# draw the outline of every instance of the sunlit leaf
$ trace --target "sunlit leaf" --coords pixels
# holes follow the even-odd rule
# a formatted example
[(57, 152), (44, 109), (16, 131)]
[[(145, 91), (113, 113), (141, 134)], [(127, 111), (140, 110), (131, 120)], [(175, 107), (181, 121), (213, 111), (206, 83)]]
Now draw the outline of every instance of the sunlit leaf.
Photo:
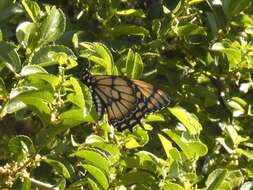
[(188, 112), (184, 109), (180, 107), (174, 107), (169, 109), (172, 114), (188, 129), (191, 134), (199, 134), (202, 129), (202, 125), (200, 124), (198, 119), (195, 115)]
[(103, 170), (108, 173), (109, 173), (109, 167), (110, 165), (108, 160), (105, 154), (101, 152), (94, 150), (81, 150), (74, 153), (74, 154), (76, 157), (84, 159), (85, 163), (87, 163), (97, 167)]
[(21, 68), (21, 62), (18, 54), (16, 50), (16, 48), (13, 44), (5, 42), (1, 41), (3, 42), (0, 42), (0, 67), (2, 64), (4, 65), (13, 72), (18, 72)]
[(223, 184), (227, 174), (227, 170), (223, 169), (218, 169), (214, 171), (208, 176), (208, 178), (206, 182), (207, 188), (205, 189), (209, 190), (216, 189), (221, 189), (221, 188)]
[(104, 67), (105, 69), (105, 74), (112, 75), (112, 74), (117, 75), (118, 72), (117, 71), (116, 66), (115, 68), (113, 57), (110, 51), (104, 44), (96, 42), (94, 43), (84, 42), (79, 44), (85, 49), (82, 51), (80, 56), (83, 57), (87, 58), (87, 59)]
[(58, 39), (63, 33), (65, 31), (66, 23), (66, 19), (64, 14), (61, 9), (57, 9), (57, 8), (53, 6), (50, 10), (46, 18), (42, 24), (40, 32), (40, 44), (45, 44), (49, 42), (51, 42)]
[(170, 130), (164, 130), (165, 133), (177, 144), (188, 158), (196, 157), (200, 157), (206, 155), (208, 150), (206, 146), (206, 145), (199, 141), (195, 141), (191, 140), (191, 141), (184, 139), (178, 132)]
[(46, 160), (42, 160), (53, 167), (59, 174), (64, 176), (66, 178), (70, 178), (70, 175), (68, 170), (64, 165), (64, 164), (56, 160), (50, 159), (44, 159)]
[(16, 159), (16, 161), (23, 161), (28, 157), (35, 152), (35, 149), (32, 140), (27, 136), (22, 135), (18, 135), (9, 140), (8, 146), (11, 153), (15, 155)]
[(100, 169), (94, 166), (87, 164), (81, 164), (82, 167), (89, 172), (90, 175), (95, 178), (97, 183), (103, 188), (101, 189), (108, 189), (109, 186), (107, 177), (106, 176)]

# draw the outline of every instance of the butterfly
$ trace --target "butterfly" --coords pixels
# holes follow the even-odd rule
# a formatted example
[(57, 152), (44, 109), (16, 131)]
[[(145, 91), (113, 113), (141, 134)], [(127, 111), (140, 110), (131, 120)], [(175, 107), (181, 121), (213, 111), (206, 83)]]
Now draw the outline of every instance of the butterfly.
[(141, 120), (147, 113), (154, 112), (166, 107), (170, 104), (170, 100), (166, 94), (163, 91), (156, 88), (152, 85), (143, 81), (131, 79), (124, 76), (102, 75), (92, 75), (87, 68), (82, 74), (81, 80), (84, 84), (88, 86), (90, 90), (92, 95), (92, 99), (100, 120), (106, 112), (108, 116), (109, 123), (115, 127), (118, 131), (122, 131), (126, 129), (132, 130), (135, 125), (140, 124), (141, 126)]

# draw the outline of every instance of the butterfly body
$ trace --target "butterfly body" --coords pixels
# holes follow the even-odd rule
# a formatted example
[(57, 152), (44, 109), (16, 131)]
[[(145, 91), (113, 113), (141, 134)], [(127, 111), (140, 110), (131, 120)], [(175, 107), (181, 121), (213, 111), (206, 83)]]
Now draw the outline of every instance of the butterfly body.
[(136, 124), (140, 124), (141, 118), (147, 114), (161, 109), (169, 105), (170, 101), (164, 92), (156, 88), (152, 85), (148, 83), (142, 81), (130, 79), (126, 77), (122, 76), (101, 75), (91, 75), (87, 69), (83, 74), (82, 81), (84, 84), (88, 86), (91, 91), (94, 104), (100, 120), (106, 111), (110, 123), (120, 131), (127, 129), (127, 128), (131, 130)]

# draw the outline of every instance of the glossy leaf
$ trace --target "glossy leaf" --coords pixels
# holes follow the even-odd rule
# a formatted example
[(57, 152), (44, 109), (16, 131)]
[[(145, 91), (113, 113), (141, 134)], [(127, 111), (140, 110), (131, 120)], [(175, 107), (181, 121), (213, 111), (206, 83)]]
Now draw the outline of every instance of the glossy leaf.
[(185, 126), (190, 133), (194, 135), (195, 134), (199, 134), (202, 129), (202, 125), (199, 122), (198, 118), (193, 114), (188, 113), (186, 110), (180, 107), (174, 107), (169, 109), (172, 114)]
[(61, 113), (59, 116), (60, 119), (62, 123), (61, 123), (63, 126), (68, 128), (73, 127), (85, 122), (94, 122), (94, 117), (93, 119), (92, 115), (87, 115), (83, 109), (72, 109)]
[(74, 155), (79, 158), (84, 159), (85, 162), (92, 165), (97, 167), (101, 169), (107, 173), (109, 174), (109, 166), (110, 166), (109, 162), (107, 158), (103, 152), (101, 152), (94, 150), (82, 150), (75, 152)]
[(113, 28), (111, 28), (111, 34), (114, 36), (119, 36), (128, 35), (139, 36), (143, 38), (148, 37), (149, 33), (149, 31), (143, 27), (142, 26), (132, 25), (119, 25), (121, 26), (117, 26)]
[(177, 144), (188, 158), (199, 157), (206, 155), (208, 150), (205, 144), (204, 144), (199, 141), (189, 141), (185, 139), (181, 136), (180, 136), (178, 132), (170, 130), (164, 130), (165, 133)]
[(223, 9), (227, 17), (230, 19), (230, 17), (237, 15), (244, 9), (249, 6), (249, 5), (251, 1), (249, 0), (243, 0), (239, 2), (240, 1), (226, 0), (225, 0), (223, 4)]
[(175, 183), (167, 183), (164, 187), (163, 185), (163, 189), (166, 190), (172, 190), (170, 189), (177, 190), (183, 190), (185, 189), (181, 186)]
[(56, 160), (50, 159), (44, 159), (46, 160), (42, 160), (53, 167), (59, 174), (64, 176), (66, 178), (70, 178), (70, 175), (68, 170), (64, 165), (64, 164)]
[(16, 36), (18, 40), (21, 44), (23, 46), (27, 48), (29, 47), (33, 49), (37, 44), (38, 38), (36, 40), (36, 38), (35, 34), (37, 29), (36, 24), (35, 24), (31, 22), (27, 22), (27, 21), (22, 23), (17, 27), (16, 32)]
[(29, 16), (31, 20), (35, 23), (40, 19), (41, 10), (40, 9), (39, 5), (34, 1), (26, 0), (22, 0), (21, 2), (26, 12)]
[(16, 156), (15, 160), (20, 162), (26, 160), (29, 156), (35, 152), (35, 149), (32, 141), (28, 136), (20, 135), (15, 137), (14, 137), (9, 141), (8, 146), (11, 153)]
[(111, 160), (112, 158), (112, 162), (118, 161), (120, 154), (119, 147), (117, 145), (113, 144), (111, 144), (107, 142), (102, 138), (98, 136), (94, 135), (91, 135), (87, 137), (85, 141), (86, 144), (89, 145), (96, 147), (104, 151), (109, 153), (110, 155)]
[(31, 59), (30, 63), (34, 65), (39, 65), (43, 67), (51, 66), (56, 65), (60, 64), (59, 63), (55, 61), (51, 55), (54, 53), (63, 53), (67, 55), (69, 60), (75, 60), (76, 58), (72, 50), (69, 48), (65, 46), (59, 45), (53, 45), (51, 46), (45, 46), (41, 48), (36, 52), (33, 55)]
[(81, 52), (81, 57), (84, 57), (91, 61), (100, 65), (104, 67), (105, 69), (105, 74), (112, 75), (117, 75), (117, 70), (114, 64), (114, 61), (111, 53), (109, 49), (104, 45), (100, 43), (96, 42), (94, 43), (84, 42), (79, 44), (85, 49)]
[(71, 86), (72, 84), (74, 91), (75, 92), (68, 95), (69, 96), (68, 99), (72, 101), (72, 103), (76, 104), (79, 107), (83, 109), (85, 108), (84, 105), (85, 107), (85, 103), (83, 93), (80, 85), (76, 79), (72, 77), (70, 79)]
[(16, 48), (13, 44), (5, 42), (1, 41), (3, 42), (0, 42), (0, 58), (1, 62), (0, 65), (4, 65), (13, 72), (18, 72), (21, 68), (21, 62), (18, 54), (16, 50)]
[(239, 190), (251, 190), (253, 187), (253, 181), (249, 181), (247, 182), (246, 182), (241, 186)]
[(102, 189), (108, 189), (109, 186), (107, 177), (106, 176), (100, 169), (94, 166), (87, 164), (82, 164), (81, 166), (86, 170), (88, 171), (91, 176), (95, 178), (96, 181)]
[(203, 27), (197, 26), (199, 25), (191, 24), (186, 24), (188, 25), (180, 26), (175, 29), (178, 36), (188, 36), (201, 35), (205, 35), (207, 34)]
[(52, 7), (49, 11), (47, 16), (46, 18), (42, 24), (40, 32), (40, 44), (44, 44), (57, 40), (62, 35), (65, 30), (66, 24), (66, 19), (64, 14), (62, 11), (62, 10), (55, 8), (57, 7)]
[(6, 99), (7, 97), (7, 95), (8, 93), (3, 80), (0, 76), (0, 101), (2, 99)]
[(218, 169), (218, 170), (213, 171), (208, 177), (206, 184), (207, 186), (207, 190), (216, 189), (222, 189), (222, 186), (226, 177), (227, 173), (227, 170), (222, 169)]
[(137, 171), (135, 172), (130, 172), (125, 175), (121, 180), (122, 180), (121, 184), (127, 185), (134, 184), (146, 184), (152, 187), (152, 185), (154, 189), (156, 181), (156, 180), (154, 176), (150, 173), (143, 171)]
[(46, 75), (47, 71), (41, 67), (37, 65), (29, 65), (24, 67), (23, 67), (20, 73), (21, 76), (27, 76), (39, 73), (45, 73)]
[(131, 78), (137, 79), (141, 77), (143, 70), (143, 63), (141, 57), (138, 53), (135, 53), (130, 49), (127, 56), (126, 65), (126, 71), (127, 75)]

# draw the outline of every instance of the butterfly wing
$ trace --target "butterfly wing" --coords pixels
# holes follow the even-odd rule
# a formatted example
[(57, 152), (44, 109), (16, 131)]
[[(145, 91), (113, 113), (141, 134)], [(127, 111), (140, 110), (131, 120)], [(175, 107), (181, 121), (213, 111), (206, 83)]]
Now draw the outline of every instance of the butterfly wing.
[(141, 92), (146, 99), (147, 105), (147, 113), (154, 112), (162, 109), (166, 107), (170, 104), (170, 101), (167, 95), (161, 90), (156, 88), (152, 85), (143, 81), (137, 80), (132, 80), (133, 82)]
[[(133, 82), (129, 79), (124, 77), (110, 76), (92, 76), (91, 83), (95, 101), (95, 104), (100, 104), (96, 106), (97, 111), (98, 110), (105, 110), (101, 107), (104, 107), (107, 112), (110, 123), (119, 130), (121, 131), (127, 128), (132, 129), (136, 124), (140, 123), (141, 118), (147, 110), (144, 97)], [(103, 113), (102, 111), (97, 113)], [(98, 109), (97, 108), (102, 108)]]
[(98, 93), (94, 93), (93, 91), (92, 96), (92, 98), (96, 111), (98, 115), (98, 119), (101, 120), (103, 115), (104, 115), (105, 111), (105, 107), (101, 99), (97, 94)]
[(140, 123), (142, 117), (148, 113), (156, 111), (161, 109), (167, 106), (170, 102), (168, 98), (164, 92), (156, 88), (152, 85), (148, 83), (142, 81), (136, 80), (132, 80), (126, 77), (112, 76), (103, 75), (99, 76), (93, 76), (87, 71), (83, 76), (82, 81), (91, 89), (94, 104), (100, 120), (106, 111), (108, 116), (110, 123), (120, 131), (121, 131), (127, 128), (131, 130), (135, 125)]

